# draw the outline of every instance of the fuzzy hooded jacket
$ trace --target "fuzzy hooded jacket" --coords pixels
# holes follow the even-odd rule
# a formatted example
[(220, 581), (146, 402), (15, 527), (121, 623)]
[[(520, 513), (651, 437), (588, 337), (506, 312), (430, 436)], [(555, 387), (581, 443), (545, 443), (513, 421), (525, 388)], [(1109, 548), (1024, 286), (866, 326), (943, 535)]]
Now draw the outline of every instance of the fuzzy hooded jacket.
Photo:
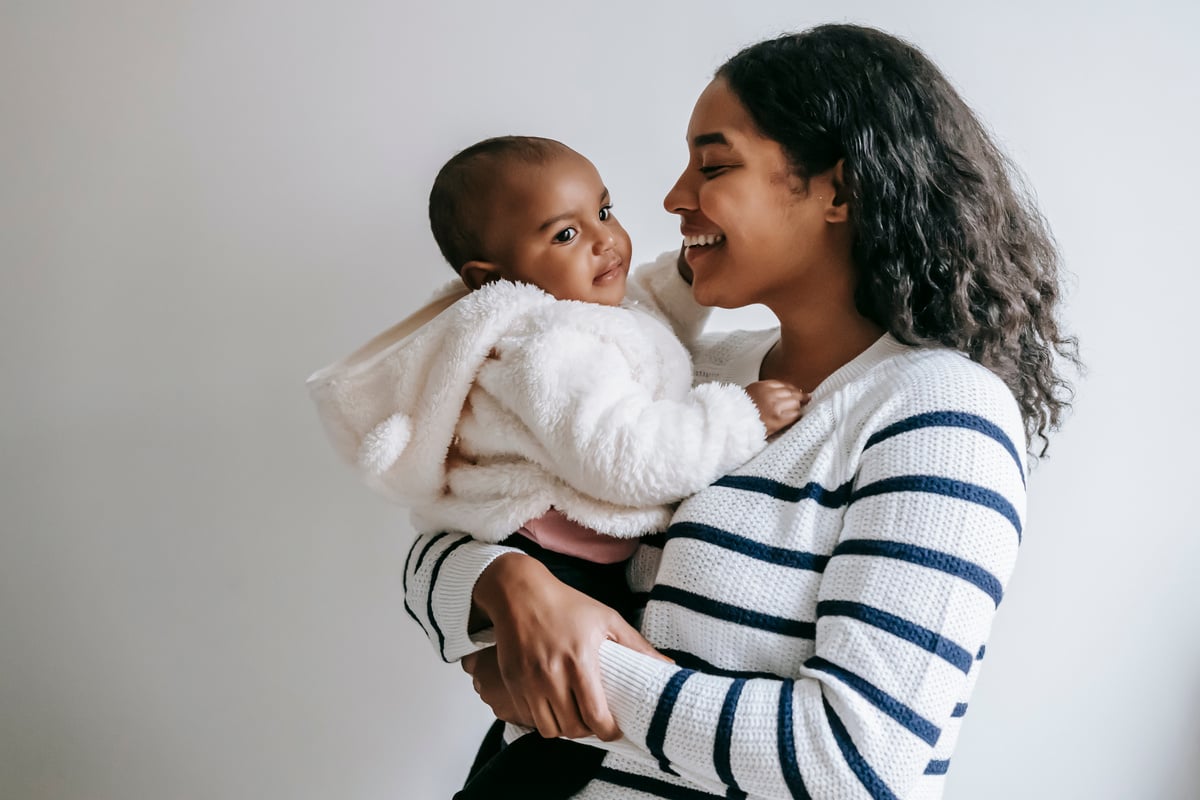
[(627, 301), (621, 308), (557, 299), (530, 285), (497, 280), (469, 294), (461, 285), (446, 288), (422, 309), (344, 359), (314, 374), (307, 382), (320, 417), (337, 451), (376, 491), (409, 508), (417, 531), (460, 530), (485, 541), (498, 542), (553, 507), (579, 524), (616, 537), (633, 537), (667, 527), (673, 504), (715, 480), (763, 449), (766, 433), (754, 403), (739, 386), (711, 383), (692, 387), (691, 360), (681, 340), (695, 337), (707, 316), (687, 297), (680, 297), (673, 253), (667, 253), (631, 276)]

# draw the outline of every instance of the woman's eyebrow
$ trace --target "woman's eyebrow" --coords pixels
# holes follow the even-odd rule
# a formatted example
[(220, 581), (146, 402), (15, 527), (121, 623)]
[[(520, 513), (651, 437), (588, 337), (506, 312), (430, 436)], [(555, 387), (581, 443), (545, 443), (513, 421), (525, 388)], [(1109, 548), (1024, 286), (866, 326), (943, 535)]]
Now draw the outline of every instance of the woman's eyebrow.
[(712, 133), (706, 133), (695, 136), (692, 141), (694, 147), (698, 148), (706, 145), (717, 144), (728, 146), (730, 144), (722, 132), (714, 132)]

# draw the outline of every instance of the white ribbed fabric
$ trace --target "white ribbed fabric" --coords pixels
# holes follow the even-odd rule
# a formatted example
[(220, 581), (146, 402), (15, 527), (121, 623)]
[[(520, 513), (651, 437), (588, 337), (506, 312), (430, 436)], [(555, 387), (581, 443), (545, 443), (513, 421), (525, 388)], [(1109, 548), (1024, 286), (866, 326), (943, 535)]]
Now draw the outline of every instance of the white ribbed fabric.
[[(681, 504), (665, 536), (643, 546), (629, 567), (632, 588), (650, 593), (641, 627), (648, 640), (677, 661), (672, 666), (606, 642), (601, 652), (604, 687), (626, 738), (611, 745), (600, 773), (577, 797), (587, 800), (640, 797), (865, 798), (938, 799), (994, 614), (1016, 558), (1025, 510), (1024, 433), (1015, 400), (999, 378), (955, 352), (905, 347), (886, 335), (818, 387), (804, 417), (747, 464)], [(447, 660), (479, 648), (465, 630), (471, 587), (488, 562), (505, 550), (455, 535), (417, 537), (404, 572), (411, 611)], [(747, 374), (744, 353), (759, 358), (773, 332), (741, 332), (702, 339), (694, 355), (697, 373), (709, 380)]]

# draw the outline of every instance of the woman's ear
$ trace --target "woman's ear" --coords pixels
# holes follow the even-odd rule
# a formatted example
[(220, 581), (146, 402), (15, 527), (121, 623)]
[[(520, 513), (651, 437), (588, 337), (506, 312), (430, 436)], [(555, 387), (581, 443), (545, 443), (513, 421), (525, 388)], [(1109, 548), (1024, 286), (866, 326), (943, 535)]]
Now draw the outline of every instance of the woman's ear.
[(488, 283), (498, 280), (502, 277), (499, 266), (495, 263), (475, 260), (464, 263), (459, 272), (463, 282), (469, 289), (473, 291)]
[(836, 223), (846, 222), (849, 218), (849, 193), (844, 180), (844, 159), (839, 159), (828, 172), (829, 179), (832, 185), (832, 196), (830, 204), (826, 208), (825, 218), (827, 222)]

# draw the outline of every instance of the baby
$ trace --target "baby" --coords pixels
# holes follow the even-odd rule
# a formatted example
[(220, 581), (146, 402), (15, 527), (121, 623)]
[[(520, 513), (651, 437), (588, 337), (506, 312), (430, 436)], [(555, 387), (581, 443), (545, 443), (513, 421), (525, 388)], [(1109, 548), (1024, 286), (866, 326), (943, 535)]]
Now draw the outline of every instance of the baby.
[[(711, 382), (692, 387), (691, 360), (683, 343), (698, 334), (707, 312), (696, 305), (671, 253), (630, 276), (631, 239), (613, 214), (610, 195), (591, 161), (557, 141), (532, 137), (498, 137), (470, 146), (445, 163), (434, 182), (429, 207), (434, 238), (462, 282), (351, 356), (310, 377), (309, 386), (332, 441), (374, 488), (410, 508), (413, 524), (420, 531), (454, 530), (520, 548), (542, 561), (559, 578), (632, 618), (636, 610), (624, 577), (624, 565), (643, 534), (665, 530), (675, 504), (747, 461), (764, 447), (767, 437), (797, 420), (807, 395), (787, 383), (761, 380), (744, 388)], [(536, 764), (533, 749), (580, 744), (526, 736), (494, 758)], [(488, 766), (460, 796), (495, 796)], [(531, 787), (525, 796), (568, 796), (570, 791), (538, 795)]]

